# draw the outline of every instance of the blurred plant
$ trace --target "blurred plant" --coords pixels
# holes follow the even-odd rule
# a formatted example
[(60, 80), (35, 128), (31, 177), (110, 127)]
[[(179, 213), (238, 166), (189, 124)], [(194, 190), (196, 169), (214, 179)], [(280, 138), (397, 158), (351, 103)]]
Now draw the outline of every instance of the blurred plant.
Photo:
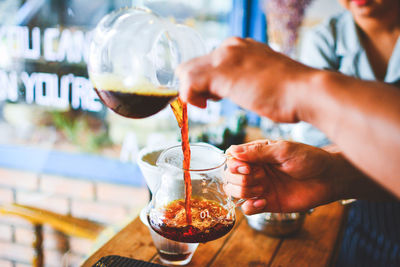
[(199, 131), (192, 131), (191, 138), (191, 142), (203, 142), (211, 144), (223, 150), (225, 150), (232, 145), (240, 144), (244, 142), (245, 133), (245, 129), (247, 125), (246, 113), (242, 111), (238, 111), (234, 116), (229, 117), (229, 119), (223, 123), (216, 125), (210, 125), (206, 126)]
[(281, 52), (288, 55), (293, 55), (295, 45), (298, 35), (298, 30), (303, 20), (306, 7), (313, 1), (311, 0), (266, 0), (265, 4), (268, 26), (268, 36), (271, 44), (274, 44), (280, 47)]
[(100, 120), (90, 115), (84, 114), (82, 112), (70, 110), (66, 112), (58, 111), (50, 111), (51, 122), (65, 137), (68, 141), (74, 144), (79, 146), (83, 151), (90, 152), (97, 152), (103, 147), (113, 145), (109, 138), (107, 130), (102, 124)]

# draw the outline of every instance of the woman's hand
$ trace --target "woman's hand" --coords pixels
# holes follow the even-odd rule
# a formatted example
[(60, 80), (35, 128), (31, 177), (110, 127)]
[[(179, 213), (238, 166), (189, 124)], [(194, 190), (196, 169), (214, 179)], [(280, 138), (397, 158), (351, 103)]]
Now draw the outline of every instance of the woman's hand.
[(240, 106), (277, 121), (286, 122), (295, 122), (299, 120), (297, 112), (298, 96), (304, 96), (306, 92), (301, 92), (299, 84), (308, 79), (307, 73), (312, 73), (314, 70), (294, 61), (283, 55), (275, 52), (266, 45), (250, 39), (243, 39), (234, 37), (227, 40), (210, 54), (194, 59), (181, 65), (177, 71), (180, 81), (180, 96), (183, 100), (199, 107), (206, 107), (206, 99), (215, 99), (228, 98)]
[(327, 151), (300, 143), (285, 141), (269, 141), (264, 140), (231, 147), (226, 152), (233, 157), (228, 162), (228, 168), (226, 172), (226, 179), (225, 190), (228, 194), (238, 198), (247, 198), (246, 202), (241, 207), (246, 214), (253, 214), (267, 211), (274, 212), (283, 212), (304, 211), (322, 204), (331, 202), (340, 198), (339, 191), (342, 187), (334, 176), (335, 172), (333, 168), (338, 167), (335, 157)]

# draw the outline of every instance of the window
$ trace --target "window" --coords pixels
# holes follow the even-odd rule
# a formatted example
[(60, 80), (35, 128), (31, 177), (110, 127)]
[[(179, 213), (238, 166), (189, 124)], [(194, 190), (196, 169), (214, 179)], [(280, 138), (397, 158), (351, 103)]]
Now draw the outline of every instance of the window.
[[(135, 161), (138, 150), (143, 146), (177, 140), (180, 132), (169, 108), (153, 117), (141, 120), (131, 120), (120, 117), (105, 108), (97, 97), (87, 76), (86, 62), (88, 45), (91, 37), (91, 31), (102, 17), (113, 10), (127, 6), (144, 5), (178, 21), (193, 26), (203, 35), (210, 50), (230, 34), (229, 16), (232, 5), (231, 1), (167, 1), (156, 1), (68, 0), (64, 1), (50, 0), (6, 0), (0, 2), (0, 207), (4, 214), (0, 214), (0, 242), (6, 249), (0, 250), (0, 262), (29, 264), (33, 258), (32, 242), (35, 234), (44, 236), (44, 243), (41, 249), (46, 263), (59, 266), (61, 261), (68, 266), (77, 266), (81, 260), (137, 214), (148, 201), (148, 192)], [(57, 232), (57, 220), (65, 220), (66, 216), (71, 216), (76, 219), (88, 220), (88, 233), (100, 233), (102, 229), (112, 229), (92, 240), (90, 236), (70, 232), (64, 228)], [(194, 109), (190, 111), (193, 126), (203, 127), (207, 123), (220, 123), (221, 104), (211, 104), (209, 109), (205, 111)], [(32, 208), (43, 209), (35, 215), (43, 219), (47, 212), (54, 212), (55, 222), (44, 221), (44, 227), (36, 227), (20, 216), (15, 216), (16, 211), (23, 213)], [(72, 222), (70, 230), (80, 228)], [(25, 206), (16, 206), (13, 202)]]

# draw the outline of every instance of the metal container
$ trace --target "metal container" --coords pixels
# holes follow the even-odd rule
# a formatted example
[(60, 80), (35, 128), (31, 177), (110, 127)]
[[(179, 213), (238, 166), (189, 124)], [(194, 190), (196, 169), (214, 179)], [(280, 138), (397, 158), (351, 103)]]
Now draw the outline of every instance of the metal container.
[(249, 226), (256, 230), (264, 233), (269, 236), (278, 237), (284, 237), (292, 235), (298, 232), (301, 228), (304, 222), (305, 217), (307, 213), (267, 213), (269, 212), (252, 215), (245, 215)]

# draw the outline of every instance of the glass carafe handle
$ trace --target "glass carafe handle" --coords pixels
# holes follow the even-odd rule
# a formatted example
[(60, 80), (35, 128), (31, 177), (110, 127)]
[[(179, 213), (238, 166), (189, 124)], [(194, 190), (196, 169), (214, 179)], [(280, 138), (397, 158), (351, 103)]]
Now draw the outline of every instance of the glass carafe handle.
[[(240, 207), (247, 199), (238, 198), (230, 196), (231, 197), (231, 201), (232, 201), (235, 207)], [(224, 155), (227, 159), (231, 159), (234, 158), (232, 155), (228, 154), (224, 154)], [(250, 198), (253, 199), (258, 199), (256, 198)]]
[(233, 203), (235, 206), (236, 207), (240, 207), (246, 200), (247, 199), (236, 198), (231, 196), (231, 199)]

